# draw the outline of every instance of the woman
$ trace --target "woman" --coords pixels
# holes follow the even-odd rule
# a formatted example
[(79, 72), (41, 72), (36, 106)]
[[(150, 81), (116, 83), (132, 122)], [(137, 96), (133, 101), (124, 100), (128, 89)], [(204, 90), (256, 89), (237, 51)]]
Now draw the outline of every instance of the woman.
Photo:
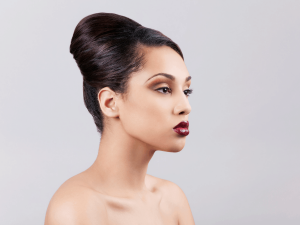
[(50, 201), (46, 215), (45, 225), (75, 225), (118, 224), (193, 225), (194, 221), (187, 199), (181, 189), (172, 182), (157, 178), (146, 174), (149, 161), (157, 150), (169, 152), (178, 152), (183, 149), (188, 133), (188, 116), (191, 110), (188, 97), (191, 92), (191, 78), (185, 65), (181, 50), (172, 40), (155, 30), (147, 28), (128, 18), (110, 13), (98, 13), (86, 17), (80, 21), (74, 32), (69, 51), (73, 54), (83, 76), (83, 91), (85, 105), (93, 117), (98, 131), (101, 135), (98, 155), (92, 166), (85, 171), (69, 179), (59, 188)]

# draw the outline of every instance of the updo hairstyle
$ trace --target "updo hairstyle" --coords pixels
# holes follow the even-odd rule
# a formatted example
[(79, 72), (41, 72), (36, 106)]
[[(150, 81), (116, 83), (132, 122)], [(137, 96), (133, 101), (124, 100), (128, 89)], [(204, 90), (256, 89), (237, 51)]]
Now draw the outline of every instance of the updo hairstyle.
[(142, 46), (152, 47), (168, 46), (177, 52), (183, 59), (183, 55), (178, 45), (160, 32), (156, 30), (144, 27), (142, 25), (127, 17), (111, 13), (96, 13), (83, 18), (76, 27), (70, 45), (70, 52), (74, 57), (83, 77), (83, 94), (85, 106), (93, 117), (98, 132), (102, 134), (104, 128), (103, 123), (103, 115), (98, 102), (98, 93), (103, 87), (108, 87), (115, 92), (123, 95), (126, 94), (128, 82), (131, 74), (140, 70), (144, 63), (144, 55), (141, 49)]

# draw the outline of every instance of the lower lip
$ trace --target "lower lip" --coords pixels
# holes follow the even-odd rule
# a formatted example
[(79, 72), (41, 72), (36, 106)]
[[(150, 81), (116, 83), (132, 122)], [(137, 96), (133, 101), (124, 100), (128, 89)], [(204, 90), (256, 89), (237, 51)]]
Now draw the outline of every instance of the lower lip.
[(172, 130), (176, 131), (175, 132), (181, 135), (186, 136), (189, 134), (189, 130), (186, 128), (177, 128)]

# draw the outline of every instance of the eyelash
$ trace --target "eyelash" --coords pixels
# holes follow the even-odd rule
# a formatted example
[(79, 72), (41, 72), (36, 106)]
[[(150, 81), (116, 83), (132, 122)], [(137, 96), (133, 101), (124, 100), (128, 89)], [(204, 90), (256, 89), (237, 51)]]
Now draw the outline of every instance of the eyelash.
[[(191, 94), (192, 94), (193, 90), (194, 89), (187, 89), (183, 91), (186, 92), (185, 95), (188, 96)], [(169, 93), (171, 90), (171, 89), (167, 87), (162, 87), (157, 89), (156, 90), (156, 91), (159, 90), (167, 89)], [(164, 92), (163, 92), (163, 94), (168, 94)]]

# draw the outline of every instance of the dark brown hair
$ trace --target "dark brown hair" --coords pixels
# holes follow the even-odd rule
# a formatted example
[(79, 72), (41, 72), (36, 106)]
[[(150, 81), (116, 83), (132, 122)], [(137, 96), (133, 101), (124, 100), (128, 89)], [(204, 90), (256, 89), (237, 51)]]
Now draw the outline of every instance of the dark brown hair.
[(183, 55), (178, 45), (160, 32), (156, 30), (144, 27), (133, 20), (123, 16), (111, 13), (96, 13), (83, 18), (76, 27), (71, 42), (70, 51), (77, 63), (83, 77), (83, 90), (84, 102), (86, 107), (93, 117), (98, 132), (102, 135), (103, 129), (103, 116), (98, 101), (98, 93), (102, 88), (107, 87), (119, 94), (126, 94), (128, 81), (131, 73), (136, 72), (141, 69), (144, 62), (144, 55), (141, 50), (142, 46), (154, 47), (163, 46), (168, 46), (177, 52), (183, 59)]

